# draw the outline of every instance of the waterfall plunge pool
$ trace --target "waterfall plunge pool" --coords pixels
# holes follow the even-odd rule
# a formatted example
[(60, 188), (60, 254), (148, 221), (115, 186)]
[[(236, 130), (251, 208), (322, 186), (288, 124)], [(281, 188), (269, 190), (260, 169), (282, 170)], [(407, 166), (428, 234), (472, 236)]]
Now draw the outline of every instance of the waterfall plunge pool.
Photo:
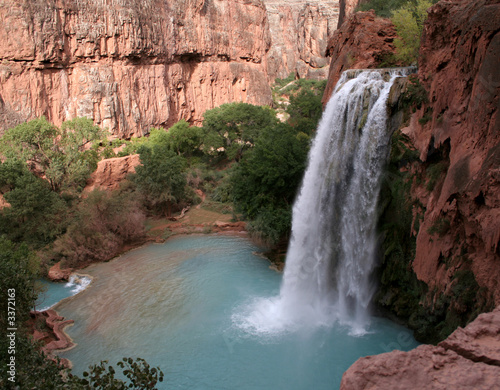
[(269, 262), (255, 254), (259, 249), (248, 240), (238, 237), (209, 235), (172, 238), (163, 244), (151, 244), (129, 252), (110, 262), (94, 265), (84, 270), (94, 278), (90, 287), (71, 299), (61, 302), (56, 308), (60, 314), (75, 321), (75, 325), (66, 329), (78, 346), (59, 355), (72, 360), (74, 373), (81, 374), (91, 364), (104, 360), (114, 364), (123, 357), (143, 357), (153, 366), (159, 366), (165, 374), (165, 380), (159, 389), (333, 389), (339, 388), (342, 373), (359, 357), (387, 352), (394, 349), (409, 350), (418, 345), (410, 331), (383, 318), (371, 317), (366, 334), (359, 336), (351, 336), (349, 327), (334, 323), (312, 328), (305, 327), (273, 334), (249, 332), (241, 322), (242, 315), (254, 301), (275, 297), (279, 294), (282, 275), (269, 268)]

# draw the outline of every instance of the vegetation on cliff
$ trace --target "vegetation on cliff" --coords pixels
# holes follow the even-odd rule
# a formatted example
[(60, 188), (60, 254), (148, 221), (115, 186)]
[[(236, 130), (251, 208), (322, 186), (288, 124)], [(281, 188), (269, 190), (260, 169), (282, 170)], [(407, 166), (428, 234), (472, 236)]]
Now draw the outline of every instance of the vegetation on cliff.
[(427, 17), (427, 9), (438, 0), (370, 0), (360, 4), (356, 10), (367, 11), (373, 9), (378, 16), (391, 19), (392, 23), (395, 25), (398, 38), (395, 39), (394, 43), (396, 50), (393, 56), (386, 58), (383, 66), (408, 65), (416, 64), (418, 59), (418, 53), (420, 46), (420, 41), (423, 29), (424, 22)]

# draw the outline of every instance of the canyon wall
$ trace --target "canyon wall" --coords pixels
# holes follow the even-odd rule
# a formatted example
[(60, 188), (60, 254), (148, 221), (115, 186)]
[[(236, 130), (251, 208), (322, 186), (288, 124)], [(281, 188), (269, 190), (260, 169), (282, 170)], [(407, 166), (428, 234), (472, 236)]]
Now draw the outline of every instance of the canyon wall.
[[(426, 283), (431, 291), (450, 293), (456, 286), (457, 272), (472, 271), (480, 289), (475, 295), (489, 294), (496, 305), (500, 304), (500, 41), (500, 4), (494, 0), (477, 0), (470, 2), (451, 0), (439, 2), (428, 10), (428, 18), (425, 23), (419, 58), (419, 80), (428, 93), (428, 101), (412, 116), (409, 126), (404, 130), (418, 150), (425, 169), (426, 185), (415, 185), (413, 194), (420, 204), (423, 218), (417, 237), (416, 255), (412, 265), (418, 279)], [(429, 186), (432, 174), (435, 186)]]
[(276, 77), (286, 78), (291, 72), (303, 78), (325, 79), (328, 72), (328, 62), (325, 56), (327, 38), (337, 27), (338, 1), (232, 0), (186, 0), (173, 2), (162, 0), (0, 0), (0, 132), (21, 122), (43, 115), (57, 125), (78, 115), (92, 118), (97, 125), (108, 129), (113, 136), (124, 138), (146, 134), (151, 127), (167, 127), (181, 119), (200, 125), (204, 111), (228, 102), (239, 101), (261, 105), (272, 104), (270, 84)]
[(320, 80), (327, 78), (329, 62), (325, 56), (328, 38), (337, 28), (338, 20), (339, 4), (338, 0), (319, 1), (315, 0), (263, 0), (266, 6), (270, 29), (271, 39), (271, 48), (268, 54), (268, 71), (270, 79), (274, 81), (275, 77), (286, 78), (291, 72), (302, 78), (310, 78)]
[(182, 118), (196, 124), (200, 123), (204, 111), (229, 101), (242, 101), (255, 104), (271, 104), (266, 58), (271, 42), (265, 5), (259, 0), (188, 0), (172, 2), (164, 0), (35, 0), (1, 0), (0, 5), (0, 120), (0, 129), (5, 129), (17, 123), (43, 115), (56, 124), (76, 116), (85, 116), (93, 119), (96, 124), (108, 128), (112, 135), (124, 138), (143, 135), (153, 126), (168, 126)]

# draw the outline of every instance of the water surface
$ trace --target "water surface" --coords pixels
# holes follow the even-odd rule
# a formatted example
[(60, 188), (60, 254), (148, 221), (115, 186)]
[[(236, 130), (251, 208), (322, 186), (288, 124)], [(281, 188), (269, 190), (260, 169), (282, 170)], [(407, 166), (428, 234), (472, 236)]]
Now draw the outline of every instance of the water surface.
[(241, 321), (249, 307), (257, 300), (276, 296), (280, 290), (281, 274), (269, 269), (269, 262), (253, 253), (259, 249), (245, 238), (225, 236), (190, 236), (171, 239), (163, 244), (152, 244), (132, 251), (111, 262), (94, 265), (84, 271), (95, 277), (90, 287), (78, 295), (59, 304), (56, 309), (64, 316), (75, 320), (75, 325), (66, 330), (78, 345), (73, 349), (59, 355), (73, 361), (75, 373), (79, 374), (91, 364), (105, 359), (114, 364), (124, 356), (143, 357), (153, 366), (160, 366), (165, 374), (165, 381), (160, 389), (334, 389), (339, 387), (342, 374), (359, 357), (397, 349), (408, 350), (417, 345), (409, 331), (385, 319), (372, 318), (367, 333), (362, 336), (350, 336), (350, 327), (339, 325), (297, 329), (270, 334), (250, 331)]

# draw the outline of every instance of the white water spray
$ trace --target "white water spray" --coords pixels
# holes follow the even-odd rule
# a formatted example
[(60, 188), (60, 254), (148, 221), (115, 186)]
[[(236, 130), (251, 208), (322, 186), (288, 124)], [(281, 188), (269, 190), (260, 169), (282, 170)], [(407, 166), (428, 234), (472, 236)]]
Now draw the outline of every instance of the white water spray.
[(389, 71), (345, 71), (325, 109), (309, 154), (309, 162), (298, 198), (294, 204), (292, 234), (280, 293), (279, 297), (258, 299), (233, 318), (239, 326), (252, 333), (279, 333), (305, 327), (330, 326), (336, 321), (350, 326), (352, 335), (365, 333), (369, 318), (368, 309), (375, 287), (371, 278), (375, 263), (376, 236), (376, 209), (382, 169), (388, 155), (390, 135), (387, 126), (387, 98), (394, 79), (407, 73), (407, 69), (397, 69)]

